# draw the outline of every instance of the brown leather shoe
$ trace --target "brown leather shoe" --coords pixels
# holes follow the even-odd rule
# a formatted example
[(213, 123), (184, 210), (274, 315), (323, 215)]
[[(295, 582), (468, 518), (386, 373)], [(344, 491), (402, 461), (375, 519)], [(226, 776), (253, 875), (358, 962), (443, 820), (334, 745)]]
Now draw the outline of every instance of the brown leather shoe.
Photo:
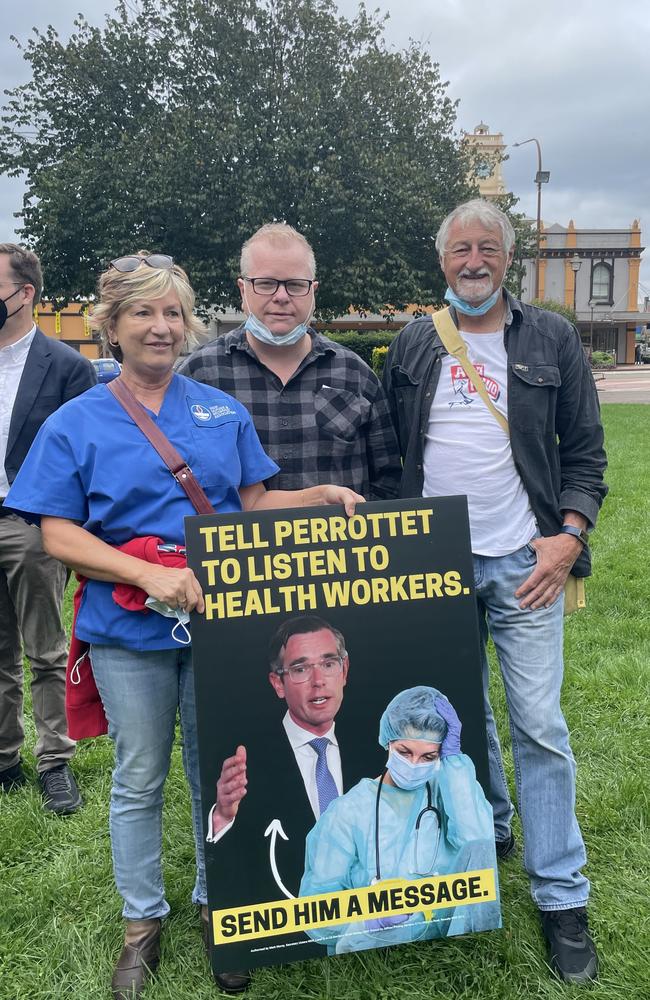
[(111, 984), (113, 1000), (136, 1000), (141, 994), (147, 981), (156, 970), (160, 960), (160, 945), (161, 923), (159, 918), (140, 920), (128, 920), (127, 924), (124, 947), (116, 965)]

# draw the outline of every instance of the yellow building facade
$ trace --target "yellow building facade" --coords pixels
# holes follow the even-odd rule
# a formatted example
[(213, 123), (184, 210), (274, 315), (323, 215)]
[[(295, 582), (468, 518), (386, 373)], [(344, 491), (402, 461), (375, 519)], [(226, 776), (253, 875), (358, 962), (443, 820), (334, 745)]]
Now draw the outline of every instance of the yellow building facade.
[(71, 303), (61, 310), (55, 310), (50, 303), (42, 302), (34, 309), (34, 317), (37, 324), (46, 335), (62, 341), (79, 351), (82, 355), (90, 359), (102, 357), (102, 351), (100, 341), (94, 338), (89, 322), (89, 312), (92, 307), (89, 303)]

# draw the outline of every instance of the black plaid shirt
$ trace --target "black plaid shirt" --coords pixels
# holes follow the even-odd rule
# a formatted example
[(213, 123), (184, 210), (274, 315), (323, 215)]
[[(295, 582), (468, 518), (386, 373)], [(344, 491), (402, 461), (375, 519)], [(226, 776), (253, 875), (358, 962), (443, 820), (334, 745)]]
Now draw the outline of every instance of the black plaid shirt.
[(367, 499), (382, 500), (397, 496), (401, 472), (399, 452), (386, 398), (377, 377), (358, 355), (311, 330), (312, 348), (286, 385), (258, 360), (248, 344), (245, 329), (241, 327), (206, 344), (182, 362), (178, 369), (180, 373), (229, 393), (249, 410), (263, 447), (280, 467), (280, 472), (265, 483), (268, 488), (292, 490), (327, 483), (349, 486)]

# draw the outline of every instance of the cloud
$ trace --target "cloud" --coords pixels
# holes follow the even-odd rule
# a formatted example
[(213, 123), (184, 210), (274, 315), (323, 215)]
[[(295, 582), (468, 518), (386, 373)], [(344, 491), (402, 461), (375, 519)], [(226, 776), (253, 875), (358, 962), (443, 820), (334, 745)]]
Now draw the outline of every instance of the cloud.
[[(412, 38), (440, 64), (441, 77), (449, 82), (449, 96), (459, 100), (458, 127), (470, 131), (482, 120), (504, 135), (510, 159), (504, 165), (505, 182), (521, 199), (521, 209), (535, 214), (534, 174), (537, 167), (534, 145), (512, 150), (513, 143), (535, 135), (541, 142), (545, 169), (551, 170), (551, 183), (543, 191), (543, 218), (566, 224), (571, 216), (580, 228), (627, 226), (638, 217), (650, 243), (650, 171), (648, 167), (648, 123), (650, 119), (650, 89), (646, 82), (647, 40), (650, 35), (650, 5), (639, 3), (613, 3), (609, 0), (548, 0), (543, 4), (523, 4), (518, 0), (485, 3), (480, 0), (373, 0), (368, 7), (392, 14), (385, 31), (388, 44), (402, 48)], [(63, 37), (70, 33), (81, 0), (58, 0), (55, 9), (49, 0), (33, 0), (28, 4), (11, 4), (3, 14), (3, 35), (14, 34), (24, 41), (34, 23), (43, 29), (52, 21)], [(13, 87), (25, 79), (28, 68), (12, 44), (4, 40), (0, 54), (0, 88)], [(21, 185), (0, 178), (0, 225), (12, 224), (11, 213), (20, 207)], [(84, 0), (84, 14), (91, 23), (100, 24), (115, 7), (107, 0)], [(358, 8), (356, 0), (338, 0), (339, 12), (352, 17)], [(643, 283), (650, 287), (650, 255), (647, 251), (642, 266)]]

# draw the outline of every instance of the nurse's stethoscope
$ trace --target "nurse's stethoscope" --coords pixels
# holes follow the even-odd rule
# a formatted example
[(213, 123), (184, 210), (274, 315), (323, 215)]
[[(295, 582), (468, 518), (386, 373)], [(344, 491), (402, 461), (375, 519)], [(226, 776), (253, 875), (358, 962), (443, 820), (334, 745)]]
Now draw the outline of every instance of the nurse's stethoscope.
[[(415, 875), (425, 876), (431, 873), (439, 851), (441, 832), (441, 812), (432, 804), (432, 792), (429, 782), (426, 782), (427, 804), (420, 812), (417, 817), (415, 827), (415, 860), (417, 866), (420, 827), (423, 817), (428, 813), (432, 813), (436, 820), (436, 833), (435, 848), (431, 862), (426, 871), (419, 871), (415, 867)], [(375, 813), (375, 863), (376, 873), (370, 884), (381, 882), (380, 849), (380, 806), (382, 787), (387, 771), (385, 767), (378, 784)]]

